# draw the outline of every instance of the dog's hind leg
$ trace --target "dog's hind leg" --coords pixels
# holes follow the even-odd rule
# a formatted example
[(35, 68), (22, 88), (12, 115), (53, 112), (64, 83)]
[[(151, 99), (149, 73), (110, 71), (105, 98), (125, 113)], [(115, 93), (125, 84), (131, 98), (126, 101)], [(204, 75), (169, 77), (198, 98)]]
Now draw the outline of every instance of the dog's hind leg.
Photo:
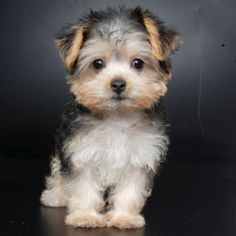
[(46, 178), (46, 188), (42, 193), (40, 199), (41, 203), (46, 206), (53, 207), (64, 207), (66, 203), (65, 202), (65, 198), (64, 187), (63, 178), (60, 173), (61, 163), (57, 155), (52, 158), (51, 165), (51, 175), (47, 177)]

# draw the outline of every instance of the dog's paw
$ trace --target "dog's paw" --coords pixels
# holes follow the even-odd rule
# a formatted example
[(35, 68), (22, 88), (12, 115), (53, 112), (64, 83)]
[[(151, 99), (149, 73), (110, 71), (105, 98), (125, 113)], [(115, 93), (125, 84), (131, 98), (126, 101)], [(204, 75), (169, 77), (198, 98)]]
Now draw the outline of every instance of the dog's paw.
[(40, 198), (41, 203), (46, 206), (53, 207), (64, 207), (65, 205), (65, 199), (64, 194), (62, 190), (58, 188), (53, 188), (49, 190), (44, 190)]
[(104, 227), (106, 226), (106, 222), (105, 217), (97, 213), (91, 213), (76, 211), (77, 212), (73, 212), (66, 216), (65, 221), (65, 222), (67, 225), (71, 225), (74, 227), (95, 228), (98, 227)]
[(107, 226), (109, 227), (113, 227), (111, 226), (121, 229), (129, 229), (140, 228), (144, 226), (145, 225), (145, 221), (143, 216), (139, 214), (123, 213), (117, 213), (110, 215), (107, 220)]

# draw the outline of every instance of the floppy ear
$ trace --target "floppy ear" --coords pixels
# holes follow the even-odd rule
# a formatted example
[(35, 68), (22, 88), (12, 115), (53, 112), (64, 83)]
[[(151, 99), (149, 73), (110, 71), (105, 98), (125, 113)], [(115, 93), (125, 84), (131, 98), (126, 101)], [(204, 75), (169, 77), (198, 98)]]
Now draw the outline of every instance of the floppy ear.
[(87, 24), (75, 25), (69, 24), (65, 26), (64, 26), (60, 32), (56, 35), (56, 38), (55, 43), (59, 51), (59, 53), (64, 63), (65, 67), (69, 72), (73, 72), (76, 66), (76, 62), (77, 62), (79, 56), (79, 52), (82, 46), (85, 39), (85, 36), (88, 31), (88, 27)]
[(152, 15), (149, 11), (145, 11), (142, 16), (143, 20), (143, 23), (149, 35), (149, 39), (151, 44), (154, 58), (160, 61), (166, 61), (172, 52), (177, 48), (181, 41), (179, 34), (174, 31), (167, 28), (166, 28), (160, 20)]

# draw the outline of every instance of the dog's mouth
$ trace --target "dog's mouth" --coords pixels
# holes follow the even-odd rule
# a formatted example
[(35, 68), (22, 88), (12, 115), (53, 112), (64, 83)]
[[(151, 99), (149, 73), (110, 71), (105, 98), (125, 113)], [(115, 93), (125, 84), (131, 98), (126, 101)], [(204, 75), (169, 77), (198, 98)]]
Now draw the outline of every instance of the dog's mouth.
[(118, 102), (121, 101), (128, 99), (123, 95), (113, 95), (111, 98), (113, 100)]

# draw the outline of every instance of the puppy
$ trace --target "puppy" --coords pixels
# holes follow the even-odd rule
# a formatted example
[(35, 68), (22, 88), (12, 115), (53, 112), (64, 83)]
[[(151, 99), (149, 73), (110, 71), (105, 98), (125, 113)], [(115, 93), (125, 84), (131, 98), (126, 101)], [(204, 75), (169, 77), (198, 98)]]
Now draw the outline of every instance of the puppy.
[(41, 204), (52, 207), (66, 207), (67, 213), (64, 223), (77, 227), (99, 227), (112, 226), (122, 229), (143, 227), (146, 223), (141, 213), (147, 197), (150, 196), (152, 179), (165, 157), (169, 141), (166, 132), (166, 124), (161, 111), (160, 101), (167, 91), (167, 83), (171, 76), (169, 59), (170, 55), (177, 47), (180, 41), (179, 35), (174, 31), (169, 29), (155, 16), (149, 11), (140, 8), (130, 9), (121, 7), (117, 9), (107, 9), (103, 11), (92, 11), (81, 19), (79, 23), (66, 25), (57, 35), (56, 44), (61, 57), (68, 72), (67, 81), (74, 99), (64, 116), (56, 134), (56, 140), (55, 151), (52, 157), (50, 176), (46, 178), (46, 187), (41, 196)]

